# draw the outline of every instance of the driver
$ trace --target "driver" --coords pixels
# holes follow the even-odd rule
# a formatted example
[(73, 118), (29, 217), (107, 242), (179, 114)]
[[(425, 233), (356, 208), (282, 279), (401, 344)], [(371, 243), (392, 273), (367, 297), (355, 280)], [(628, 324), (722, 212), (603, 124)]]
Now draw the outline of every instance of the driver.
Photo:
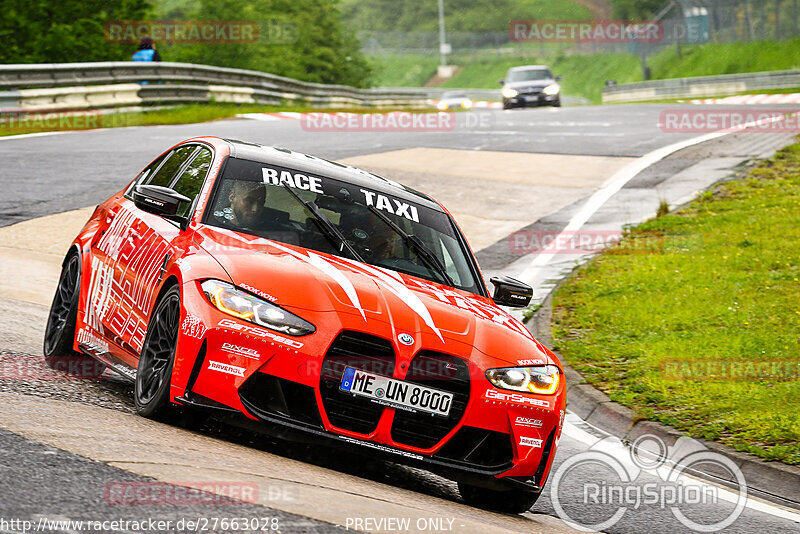
[(263, 224), (263, 219), (265, 214), (266, 192), (266, 186), (264, 183), (235, 180), (229, 196), (229, 200), (233, 218), (230, 219), (230, 224), (244, 228), (249, 228), (256, 229)]

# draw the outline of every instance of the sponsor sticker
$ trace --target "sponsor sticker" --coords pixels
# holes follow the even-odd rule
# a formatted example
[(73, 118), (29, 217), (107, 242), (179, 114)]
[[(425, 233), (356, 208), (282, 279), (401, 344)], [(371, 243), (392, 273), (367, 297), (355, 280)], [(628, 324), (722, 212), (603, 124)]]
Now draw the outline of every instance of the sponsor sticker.
[(226, 342), (222, 344), (221, 350), (249, 358), (258, 360), (260, 357), (260, 353), (255, 349), (229, 343)]
[(218, 326), (222, 328), (227, 328), (233, 330), (260, 337), (269, 339), (281, 344), (297, 349), (302, 348), (304, 344), (295, 340), (289, 339), (259, 327), (241, 324), (229, 319), (223, 319), (219, 321)]
[(182, 324), (182, 330), (185, 335), (197, 339), (202, 339), (207, 329), (200, 319), (192, 314), (188, 313), (187, 314)]
[(531, 447), (535, 448), (539, 448), (542, 446), (543, 440), (529, 437), (521, 436), (520, 438), (519, 445)]
[(240, 287), (258, 296), (271, 302), (275, 302), (278, 300), (277, 297), (272, 296), (254, 287), (244, 283), (239, 284)]
[(518, 360), (516, 365), (523, 366), (545, 365), (546, 363), (544, 360), (540, 359), (528, 359), (524, 360)]
[(543, 422), (541, 419), (537, 419), (526, 417), (516, 417), (515, 421), (515, 425), (519, 426), (534, 427), (539, 428), (543, 426)]
[(215, 361), (209, 361), (208, 369), (211, 370), (217, 371), (235, 376), (243, 377), (245, 369), (241, 367), (236, 366)]
[(485, 398), (491, 400), (505, 402), (527, 406), (533, 406), (537, 407), (550, 408), (551, 406), (549, 401), (526, 396), (518, 393), (509, 393), (493, 390), (495, 389), (487, 389), (485, 393)]

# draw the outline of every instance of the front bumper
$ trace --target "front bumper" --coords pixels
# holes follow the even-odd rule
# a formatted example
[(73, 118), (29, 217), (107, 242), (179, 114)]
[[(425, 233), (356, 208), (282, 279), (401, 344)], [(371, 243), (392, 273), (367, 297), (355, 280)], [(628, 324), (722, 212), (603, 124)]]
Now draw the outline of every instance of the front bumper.
[(543, 93), (536, 94), (521, 94), (512, 98), (503, 98), (503, 107), (530, 107), (547, 105), (551, 105), (560, 102), (560, 93), (553, 95), (546, 95)]
[[(303, 312), (303, 317), (315, 324), (325, 324), (324, 331), (298, 338), (284, 337), (220, 313), (189, 283), (184, 286), (184, 311), (207, 326), (202, 336), (180, 335), (173, 382), (173, 400), (182, 404), (215, 410), (253, 428), (289, 439), (326, 443), (397, 462), (422, 467), (452, 479), (492, 488), (538, 491), (546, 479), (558, 441), (565, 400), (563, 389), (554, 396), (509, 395), (494, 388), (484, 377), (484, 370), (496, 362), (480, 362), (480, 356), (468, 359), (422, 349), (404, 360), (390, 333), (376, 336), (354, 330), (365, 326), (362, 317), (327, 312), (320, 318)], [(454, 393), (453, 409), (447, 420), (407, 412), (353, 397), (337, 389), (344, 366), (352, 366)]]

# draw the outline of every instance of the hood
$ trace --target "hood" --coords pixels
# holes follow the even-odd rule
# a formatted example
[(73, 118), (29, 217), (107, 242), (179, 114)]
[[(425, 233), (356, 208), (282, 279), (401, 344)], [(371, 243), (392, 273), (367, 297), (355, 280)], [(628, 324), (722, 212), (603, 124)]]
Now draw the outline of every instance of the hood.
[(215, 257), (232, 278), (234, 284), (303, 316), (303, 312), (349, 314), (352, 324), (363, 325), (365, 331), (385, 331), (389, 327), (395, 339), (401, 333), (415, 334), (426, 340), (426, 348), (466, 357), (471, 355), (473, 348), (490, 357), (515, 365), (520, 360), (540, 360), (544, 363), (554, 363), (547, 350), (539, 344), (522, 324), (493, 303), (491, 299), (379, 267), (287, 244), (216, 228), (198, 231), (197, 242)]

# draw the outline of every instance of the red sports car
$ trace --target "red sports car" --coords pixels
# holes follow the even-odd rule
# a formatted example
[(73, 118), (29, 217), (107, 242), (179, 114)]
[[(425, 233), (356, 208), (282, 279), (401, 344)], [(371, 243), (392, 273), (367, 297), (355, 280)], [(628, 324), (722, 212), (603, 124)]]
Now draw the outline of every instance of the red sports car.
[(491, 279), (495, 292), (491, 298), (474, 256), (449, 212), (428, 196), (380, 176), (305, 154), (233, 140), (204, 137), (181, 142), (148, 165), (126, 188), (99, 205), (68, 251), (46, 328), (43, 351), (47, 360), (91, 356), (135, 383), (135, 407), (142, 416), (162, 419), (177, 412), (207, 412), (233, 418), (286, 438), (318, 441), (425, 468), (456, 480), (466, 503), (516, 513), (533, 506), (547, 478), (562, 428), (566, 398), (564, 374), (558, 359), (499, 305), (526, 306), (532, 295), (531, 287), (506, 276)]

